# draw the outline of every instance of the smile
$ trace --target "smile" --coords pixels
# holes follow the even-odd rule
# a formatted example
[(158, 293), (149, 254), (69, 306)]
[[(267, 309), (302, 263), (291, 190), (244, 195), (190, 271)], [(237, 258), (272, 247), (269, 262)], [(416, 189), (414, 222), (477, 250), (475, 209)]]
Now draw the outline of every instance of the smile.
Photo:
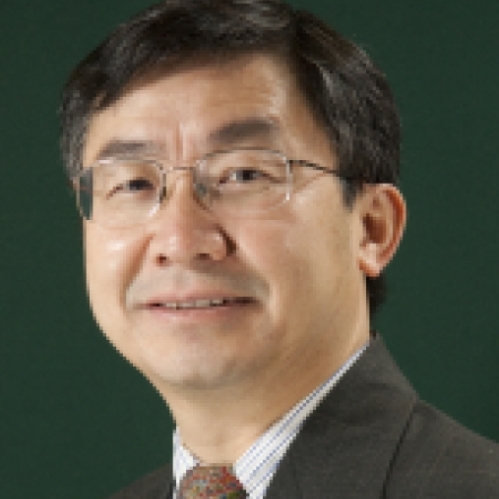
[(246, 304), (251, 302), (251, 299), (238, 297), (239, 298), (227, 298), (205, 299), (201, 299), (186, 301), (179, 301), (157, 302), (150, 304), (154, 308), (162, 308), (175, 310), (203, 309), (221, 307), (225, 306)]

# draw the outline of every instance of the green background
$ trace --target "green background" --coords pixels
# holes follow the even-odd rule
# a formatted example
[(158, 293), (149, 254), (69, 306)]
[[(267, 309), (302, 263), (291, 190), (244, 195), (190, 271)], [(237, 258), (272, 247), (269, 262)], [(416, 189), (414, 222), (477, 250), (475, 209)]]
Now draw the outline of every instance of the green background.
[[(70, 68), (117, 24), (149, 3), (139, 0), (76, 1), (72, 0), (30, 1), (1, 0), (0, 7), (0, 53), (1, 269), (0, 448), (0, 498), (5, 499), (70, 499), (103, 498), (138, 475), (166, 461), (170, 454), (170, 417), (152, 388), (120, 358), (101, 336), (88, 310), (83, 281), (80, 224), (63, 174), (58, 152), (57, 106), (60, 89)], [(293, 5), (306, 5), (366, 49), (388, 75), (400, 107), (404, 125), (403, 188), (409, 204), (409, 226), (401, 249), (389, 271), (390, 298), (376, 323), (394, 354), (422, 396), (479, 433), (499, 441), (499, 336), (496, 330), (499, 242), (497, 217), (499, 104), (498, 30), (499, 4), (498, 0), (378, 0), (294, 1)]]

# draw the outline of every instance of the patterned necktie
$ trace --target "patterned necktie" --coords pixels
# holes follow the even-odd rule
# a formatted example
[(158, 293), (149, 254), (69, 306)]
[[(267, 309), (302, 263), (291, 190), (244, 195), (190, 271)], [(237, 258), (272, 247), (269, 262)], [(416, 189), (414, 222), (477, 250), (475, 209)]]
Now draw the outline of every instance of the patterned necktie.
[(197, 466), (187, 472), (180, 484), (178, 492), (177, 499), (245, 499), (247, 495), (238, 479), (233, 475), (231, 467), (225, 466)]

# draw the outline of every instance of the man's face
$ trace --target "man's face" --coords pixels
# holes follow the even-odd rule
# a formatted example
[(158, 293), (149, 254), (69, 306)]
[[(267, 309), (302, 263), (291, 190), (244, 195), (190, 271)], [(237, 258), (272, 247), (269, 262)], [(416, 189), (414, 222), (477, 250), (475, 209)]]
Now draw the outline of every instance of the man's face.
[[(363, 232), (356, 204), (350, 209), (343, 204), (340, 181), (333, 176), (299, 168), (297, 175), (299, 184), (290, 201), (256, 218), (219, 218), (199, 205), (193, 193), (191, 175), (175, 171), (170, 195), (158, 212), (142, 225), (124, 229), (109, 228), (84, 222), (87, 280), (91, 304), (99, 325), (116, 348), (152, 381), (161, 393), (188, 388), (234, 386), (249, 388), (269, 386), (277, 381), (311, 386), (331, 373), (367, 336), (364, 276), (359, 268), (358, 249)], [(83, 160), (86, 167), (110, 150), (110, 144), (138, 143), (168, 166), (189, 166), (204, 155), (215, 150), (243, 147), (259, 147), (282, 151), (288, 158), (305, 159), (336, 170), (338, 161), (323, 130), (316, 123), (286, 69), (270, 57), (255, 55), (217, 66), (190, 68), (137, 81), (114, 105), (95, 115), (90, 122)], [(199, 306), (176, 309), (160, 305), (198, 301)], [(216, 307), (206, 301), (227, 299)]]

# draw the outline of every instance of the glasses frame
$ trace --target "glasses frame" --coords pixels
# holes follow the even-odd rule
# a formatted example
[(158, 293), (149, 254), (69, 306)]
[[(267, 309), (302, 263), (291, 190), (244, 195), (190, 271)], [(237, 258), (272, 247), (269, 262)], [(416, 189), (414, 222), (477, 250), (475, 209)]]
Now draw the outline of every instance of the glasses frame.
[[(143, 221), (124, 226), (129, 227), (140, 225), (152, 217), (160, 208), (167, 195), (166, 182), (167, 174), (173, 171), (179, 171), (192, 172), (194, 191), (204, 209), (210, 211), (210, 206), (202, 201), (206, 194), (206, 187), (200, 179), (202, 175), (202, 165), (211, 158), (218, 155), (241, 151), (257, 151), (272, 154), (279, 156), (287, 167), (289, 174), (286, 194), (280, 202), (270, 207), (272, 209), (286, 203), (290, 200), (295, 188), (293, 170), (295, 166), (307, 168), (331, 175), (347, 183), (362, 180), (357, 176), (346, 175), (308, 160), (288, 158), (285, 154), (277, 150), (252, 147), (245, 147), (241, 148), (227, 149), (213, 151), (203, 156), (194, 162), (192, 166), (165, 166), (163, 162), (159, 157), (127, 155), (101, 159), (84, 168), (69, 180), (76, 195), (78, 212), (85, 220), (109, 227), (120, 227), (120, 225), (107, 225), (88, 217), (82, 205), (80, 192), (84, 190), (81, 185), (82, 180), (87, 176), (92, 169), (100, 165), (113, 163), (119, 161), (141, 160), (155, 166), (160, 173), (161, 183), (157, 200), (155, 205), (145, 217)], [(252, 218), (243, 216), (238, 218)]]

